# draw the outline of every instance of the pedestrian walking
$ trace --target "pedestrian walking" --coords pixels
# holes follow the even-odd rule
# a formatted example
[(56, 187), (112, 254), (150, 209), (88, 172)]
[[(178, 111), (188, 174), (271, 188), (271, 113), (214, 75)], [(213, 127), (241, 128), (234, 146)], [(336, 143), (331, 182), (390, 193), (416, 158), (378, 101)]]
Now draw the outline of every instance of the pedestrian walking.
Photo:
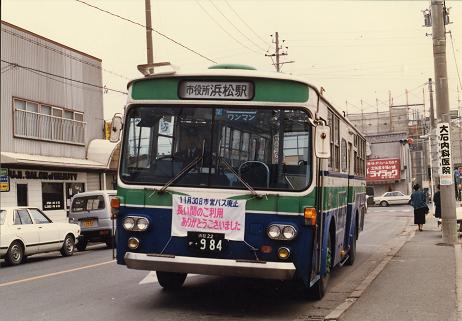
[(436, 185), (437, 191), (434, 193), (433, 200), (435, 208), (435, 212), (434, 215), (436, 219), (437, 217), (438, 222), (438, 226), (440, 225), (441, 213), (441, 207), (440, 190), (440, 184)]
[(418, 224), (418, 230), (421, 231), (423, 230), (423, 224), (425, 224), (425, 217), (429, 210), (427, 205), (426, 202), (426, 198), (425, 194), (421, 191), (419, 190), (421, 185), (417, 184), (416, 183), (413, 187), (414, 191), (411, 195), (411, 205), (413, 206), (414, 210), (414, 224)]

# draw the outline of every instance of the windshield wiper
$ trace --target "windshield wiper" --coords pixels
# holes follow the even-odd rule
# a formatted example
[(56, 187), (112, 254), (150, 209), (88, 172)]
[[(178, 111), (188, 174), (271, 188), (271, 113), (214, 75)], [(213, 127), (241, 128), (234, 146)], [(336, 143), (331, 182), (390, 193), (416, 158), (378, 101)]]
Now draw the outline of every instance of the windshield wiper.
[(218, 161), (218, 165), (220, 165), (220, 163), (223, 163), (228, 170), (232, 172), (243, 185), (250, 191), (252, 195), (258, 198), (263, 198), (264, 194), (260, 194), (255, 191), (250, 184), (249, 184), (243, 179), (240, 176), (228, 162), (224, 160), (224, 158), (220, 156), (216, 156)]
[(161, 193), (162, 193), (174, 182), (187, 173), (196, 165), (203, 159), (203, 154), (200, 155), (194, 159), (189, 163), (176, 175), (171, 179), (156, 192)]

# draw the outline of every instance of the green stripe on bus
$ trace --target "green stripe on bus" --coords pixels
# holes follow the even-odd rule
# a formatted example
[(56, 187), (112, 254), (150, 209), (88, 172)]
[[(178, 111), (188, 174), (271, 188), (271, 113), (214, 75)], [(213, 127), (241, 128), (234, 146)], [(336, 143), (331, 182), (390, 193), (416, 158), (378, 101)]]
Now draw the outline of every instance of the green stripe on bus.
[(193, 78), (190, 77), (186, 78), (168, 78), (148, 79), (136, 80), (131, 84), (132, 90), (132, 99), (137, 100), (179, 100), (178, 93), (178, 86), (181, 80), (187, 80), (227, 81), (225, 80), (234, 81), (238, 80), (251, 81), (255, 84), (255, 94), (252, 101), (273, 102), (297, 102), (302, 103), (307, 101), (309, 89), (307, 85), (303, 83), (289, 80), (258, 78), (249, 78), (227, 77), (207, 77)]
[[(302, 213), (305, 207), (315, 207), (315, 191), (314, 191), (305, 196), (289, 196), (267, 195), (260, 199), (249, 195), (244, 195), (232, 197), (230, 199), (247, 199), (247, 210), (275, 212)], [(167, 192), (160, 194), (154, 190), (148, 189), (128, 189), (119, 187), (118, 194), (122, 199), (122, 205), (126, 204), (153, 207), (157, 206), (168, 207), (172, 206), (172, 194)], [(325, 211), (343, 206), (356, 200), (347, 198), (347, 194), (344, 187), (323, 187), (324, 197), (324, 202), (323, 207)], [(365, 187), (349, 187), (350, 194), (365, 193)]]
[[(298, 213), (302, 212), (304, 207), (313, 207), (315, 202), (315, 193), (313, 192), (303, 197), (288, 196), (268, 195), (261, 198), (257, 198), (250, 195), (244, 195), (232, 197), (230, 199), (247, 199), (247, 210), (279, 212)], [(121, 199), (121, 204), (123, 205), (127, 204), (141, 206), (172, 206), (172, 194), (166, 192), (161, 194), (149, 189), (128, 189), (120, 187), (119, 186), (117, 194)]]

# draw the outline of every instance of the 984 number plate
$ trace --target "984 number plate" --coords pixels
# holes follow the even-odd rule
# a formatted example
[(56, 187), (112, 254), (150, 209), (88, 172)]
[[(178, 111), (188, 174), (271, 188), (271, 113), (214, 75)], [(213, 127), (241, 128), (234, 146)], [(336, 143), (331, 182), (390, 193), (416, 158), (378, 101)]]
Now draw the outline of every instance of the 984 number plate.
[(224, 239), (224, 234), (218, 233), (191, 232), (188, 232), (187, 236), (188, 240), (188, 244), (189, 248), (193, 249), (202, 253), (209, 254), (214, 254), (220, 253), (225, 250), (228, 241)]

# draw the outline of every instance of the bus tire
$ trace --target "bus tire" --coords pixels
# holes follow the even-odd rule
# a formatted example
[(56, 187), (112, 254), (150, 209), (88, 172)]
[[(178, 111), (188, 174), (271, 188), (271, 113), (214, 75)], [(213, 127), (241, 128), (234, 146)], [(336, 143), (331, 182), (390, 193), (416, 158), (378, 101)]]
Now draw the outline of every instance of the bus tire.
[(327, 286), (329, 281), (332, 267), (332, 260), (333, 262), (332, 253), (332, 245), (331, 234), (329, 230), (327, 244), (326, 267), (326, 274), (320, 277), (320, 278), (309, 290), (309, 297), (315, 300), (319, 300), (323, 298), (327, 290)]
[(351, 248), (350, 249), (348, 258), (346, 262), (347, 265), (353, 265), (356, 257), (356, 243), (358, 235), (358, 229), (359, 228), (355, 227), (355, 233), (352, 238)]
[(166, 290), (176, 290), (180, 288), (181, 288), (185, 281), (187, 274), (188, 273), (180, 273), (170, 272), (156, 271), (157, 278), (160, 285)]

